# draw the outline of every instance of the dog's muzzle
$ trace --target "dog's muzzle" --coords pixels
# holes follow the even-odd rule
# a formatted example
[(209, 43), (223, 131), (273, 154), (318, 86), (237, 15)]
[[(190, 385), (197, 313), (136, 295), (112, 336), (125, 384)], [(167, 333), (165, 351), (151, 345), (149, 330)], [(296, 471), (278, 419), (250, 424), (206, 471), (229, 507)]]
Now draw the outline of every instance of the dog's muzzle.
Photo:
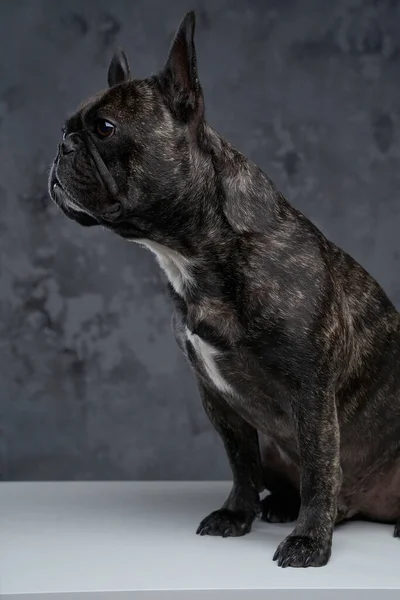
[[(81, 132), (68, 134), (60, 143), (58, 147), (58, 151), (53, 164), (49, 186), (49, 191), (52, 198), (57, 204), (61, 202), (65, 208), (75, 211), (85, 213), (94, 218), (108, 223), (114, 223), (124, 216), (124, 202), (119, 193), (117, 184), (106, 166), (95, 145), (87, 132)], [(93, 165), (101, 179), (108, 194), (115, 202), (105, 210), (100, 212), (92, 212), (78, 202), (69, 192), (66, 186), (60, 179), (57, 172), (57, 168), (61, 160), (66, 156), (75, 152), (80, 149), (83, 144), (93, 164)]]

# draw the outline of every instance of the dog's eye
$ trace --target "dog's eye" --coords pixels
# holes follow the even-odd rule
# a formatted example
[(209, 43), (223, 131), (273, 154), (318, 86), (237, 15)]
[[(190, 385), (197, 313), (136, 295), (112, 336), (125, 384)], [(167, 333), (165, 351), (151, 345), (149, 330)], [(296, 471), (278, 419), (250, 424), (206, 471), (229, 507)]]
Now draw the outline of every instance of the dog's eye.
[(63, 127), (61, 131), (62, 131), (62, 139), (65, 140), (67, 133), (67, 131), (65, 127)]
[(111, 137), (113, 135), (115, 128), (113, 124), (108, 121), (104, 119), (97, 119), (95, 123), (95, 132), (98, 137), (103, 139)]

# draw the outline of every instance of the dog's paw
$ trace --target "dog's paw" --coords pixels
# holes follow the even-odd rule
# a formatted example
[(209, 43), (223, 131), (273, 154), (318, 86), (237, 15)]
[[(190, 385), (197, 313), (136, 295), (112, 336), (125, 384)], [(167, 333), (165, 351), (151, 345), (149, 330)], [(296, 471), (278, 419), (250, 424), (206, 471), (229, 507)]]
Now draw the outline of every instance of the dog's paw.
[(396, 524), (394, 530), (394, 537), (399, 538), (400, 538), (400, 519)]
[(244, 535), (249, 532), (250, 532), (252, 523), (254, 519), (254, 515), (249, 515), (242, 511), (234, 511), (227, 509), (221, 509), (213, 512), (202, 520), (196, 532), (198, 535), (209, 535), (227, 537), (234, 536), (234, 537)]
[(326, 565), (329, 560), (331, 553), (331, 544), (326, 542), (321, 542), (306, 536), (291, 535), (286, 538), (279, 546), (273, 558), (280, 567), (320, 567)]
[(276, 493), (272, 493), (264, 498), (261, 503), (262, 513), (261, 519), (270, 523), (288, 523), (296, 520), (298, 516), (300, 505), (300, 500), (293, 497), (288, 498), (282, 495)]

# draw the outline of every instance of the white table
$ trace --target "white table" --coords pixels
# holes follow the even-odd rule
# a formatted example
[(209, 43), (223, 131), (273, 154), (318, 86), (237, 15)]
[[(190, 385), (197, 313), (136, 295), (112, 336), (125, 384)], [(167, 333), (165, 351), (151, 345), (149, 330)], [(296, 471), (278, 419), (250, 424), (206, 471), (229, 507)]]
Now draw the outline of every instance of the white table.
[(362, 600), (400, 598), (400, 540), (392, 538), (392, 526), (356, 523), (344, 525), (335, 532), (332, 558), (327, 567), (316, 569), (281, 569), (271, 560), (277, 545), (291, 529), (291, 525), (271, 525), (256, 521), (251, 533), (241, 538), (220, 538), (194, 535), (197, 525), (204, 516), (221, 505), (230, 487), (229, 483), (0, 483), (0, 590), (2, 600), (64, 600), (193, 599), (227, 599), (331, 600), (337, 598)]

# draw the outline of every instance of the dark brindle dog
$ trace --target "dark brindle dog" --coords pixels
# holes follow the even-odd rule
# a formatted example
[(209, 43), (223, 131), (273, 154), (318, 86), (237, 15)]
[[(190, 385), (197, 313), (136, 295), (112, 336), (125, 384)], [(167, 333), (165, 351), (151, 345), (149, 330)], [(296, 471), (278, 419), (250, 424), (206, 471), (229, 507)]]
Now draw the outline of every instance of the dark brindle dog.
[[(294, 532), (281, 543), (274, 556), (280, 566), (320, 566), (326, 564), (331, 554), (332, 533), (335, 523), (354, 517), (397, 523), (395, 535), (400, 536), (400, 341), (399, 315), (379, 285), (359, 264), (323, 236), (317, 228), (287, 202), (264, 173), (218, 135), (205, 121), (203, 97), (197, 74), (194, 41), (194, 14), (189, 12), (179, 28), (162, 72), (145, 80), (131, 80), (126, 54), (120, 51), (113, 58), (108, 75), (109, 88), (84, 104), (67, 122), (49, 180), (50, 195), (64, 213), (82, 225), (103, 225), (125, 239), (143, 244), (153, 251), (168, 277), (176, 308), (173, 323), (179, 345), (193, 366), (205, 410), (224, 443), (233, 473), (233, 488), (223, 507), (204, 518), (197, 531), (202, 535), (238, 536), (248, 533), (257, 514), (274, 523), (298, 519)], [(260, 502), (259, 494), (264, 488), (272, 493)]]

